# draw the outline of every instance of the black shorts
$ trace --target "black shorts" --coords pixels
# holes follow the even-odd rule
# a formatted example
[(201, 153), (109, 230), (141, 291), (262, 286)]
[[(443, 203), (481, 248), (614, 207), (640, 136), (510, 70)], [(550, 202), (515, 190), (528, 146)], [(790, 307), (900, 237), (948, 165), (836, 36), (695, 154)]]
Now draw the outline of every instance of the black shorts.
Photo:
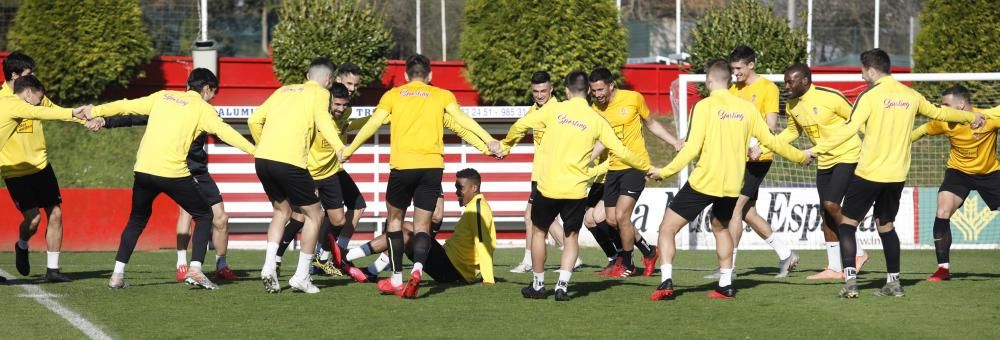
[(707, 195), (699, 192), (690, 187), (690, 184), (686, 183), (679, 191), (669, 204), (669, 208), (684, 218), (688, 221), (694, 221), (703, 210), (710, 205), (712, 205), (711, 216), (719, 220), (724, 223), (729, 221), (732, 217), (737, 201), (737, 197), (719, 197)]
[(832, 202), (840, 205), (852, 180), (857, 163), (839, 163), (828, 169), (818, 169), (816, 175), (816, 184), (821, 203), (824, 202)]
[(561, 217), (563, 221), (563, 230), (568, 233), (578, 232), (582, 226), (584, 215), (586, 210), (585, 199), (554, 199), (548, 198), (536, 191), (533, 201), (531, 216), (531, 220), (534, 225), (546, 230), (550, 227), (557, 217)]
[(436, 241), (433, 241), (429, 250), (427, 259), (423, 271), (432, 277), (436, 283), (454, 283), (458, 282), (465, 283), (465, 279), (453, 265), (442, 245)]
[(307, 169), (297, 167), (290, 164), (264, 159), (256, 158), (255, 163), (256, 173), (269, 200), (273, 202), (287, 200), (290, 205), (299, 207), (312, 205), (319, 202), (316, 192), (315, 183)]
[(537, 190), (537, 181), (531, 181), (531, 187), (528, 200), (528, 204), (533, 204), (533, 198), (535, 197)]
[(905, 182), (883, 183), (870, 181), (854, 175), (845, 195), (842, 210), (844, 216), (860, 222), (865, 216), (868, 210), (874, 205), (873, 217), (877, 220), (878, 224), (882, 225), (893, 222), (898, 211), (902, 192)]
[(945, 173), (944, 179), (938, 191), (946, 191), (954, 194), (965, 200), (971, 190), (976, 190), (988, 207), (992, 210), (996, 210), (1000, 205), (1000, 171), (996, 171), (988, 174), (978, 175), (964, 173), (954, 169), (948, 168)]
[(386, 201), (394, 207), (403, 210), (407, 209), (412, 200), (414, 207), (428, 211), (435, 211), (437, 199), (442, 195), (442, 179), (443, 169), (439, 168), (427, 168), (425, 169), (410, 169), (400, 170), (394, 169), (390, 170), (387, 188)]
[(586, 200), (586, 208), (592, 208), (596, 207), (598, 203), (602, 200), (604, 195), (604, 183), (593, 183), (590, 188)]
[(343, 198), (343, 203), (349, 210), (366, 209), (366, 202), (359, 188), (350, 175), (345, 171), (342, 170), (335, 174), (340, 183), (340, 187)]
[(746, 164), (742, 190), (741, 191), (741, 195), (746, 196), (753, 202), (757, 200), (760, 187), (772, 164), (772, 162), (769, 161), (765, 162), (747, 162)]
[(341, 183), (337, 176), (332, 176), (319, 180), (315, 180), (315, 184), (320, 202), (324, 209), (342, 209), (344, 206), (344, 197), (340, 183)]
[(52, 168), (50, 164), (38, 172), (25, 176), (10, 178), (4, 178), (4, 182), (17, 209), (22, 212), (38, 208), (45, 208), (54, 206), (62, 203), (61, 195), (57, 179)]
[(213, 206), (224, 201), (220, 190), (214, 179), (207, 173), (200, 173), (198, 174), (191, 174), (197, 184), (199, 191), (208, 203), (210, 207)]
[(646, 173), (640, 170), (631, 168), (623, 170), (611, 170), (607, 172), (604, 188), (603, 198), (606, 206), (615, 206), (619, 197), (623, 195), (631, 197), (637, 200), (646, 186)]

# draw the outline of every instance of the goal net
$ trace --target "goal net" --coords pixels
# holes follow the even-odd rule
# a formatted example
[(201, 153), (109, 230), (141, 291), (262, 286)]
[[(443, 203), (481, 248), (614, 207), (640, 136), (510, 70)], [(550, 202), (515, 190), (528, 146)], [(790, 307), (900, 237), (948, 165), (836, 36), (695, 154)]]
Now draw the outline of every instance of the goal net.
[[(815, 165), (804, 167), (777, 156), (761, 188), (757, 205), (759, 214), (770, 222), (777, 235), (795, 244), (822, 232), (818, 196), (815, 190)], [(895, 224), (901, 240), (910, 248), (933, 248), (932, 229), (937, 206), (937, 192), (943, 178), (951, 144), (946, 136), (926, 136), (913, 145), (911, 166)], [(976, 192), (971, 192), (963, 206), (951, 217), (953, 248), (1000, 249), (1000, 219), (996, 211), (991, 211)], [(942, 90), (953, 84), (962, 84), (971, 89), (973, 105), (978, 108), (992, 108), (1000, 103), (1000, 97), (996, 92), (984, 90), (1000, 83), (1000, 73), (965, 73), (935, 74), (902, 73), (892, 75), (896, 79), (921, 91), (929, 101), (939, 104)], [(685, 112), (676, 116), (677, 130), (681, 136), (687, 136), (690, 108), (699, 99), (705, 75), (680, 75), (672, 92), (676, 112)], [(819, 74), (813, 73), (813, 84), (839, 90), (852, 102), (867, 86), (858, 74)], [(869, 213), (859, 228), (866, 247), (879, 248), (879, 240)], [(761, 75), (777, 84), (781, 93), (779, 128), (784, 129), (787, 123), (785, 112), (786, 93), (782, 74)], [(764, 242), (745, 226), (746, 236), (740, 246)], [(682, 186), (686, 181), (689, 169), (684, 169), (670, 185)], [(813, 146), (803, 134), (793, 144), (801, 149)], [(913, 127), (919, 126), (929, 120), (919, 115)], [(691, 226), (704, 229), (708, 226)], [(704, 224), (705, 220), (692, 222)], [(810, 245), (817, 244), (813, 239)]]

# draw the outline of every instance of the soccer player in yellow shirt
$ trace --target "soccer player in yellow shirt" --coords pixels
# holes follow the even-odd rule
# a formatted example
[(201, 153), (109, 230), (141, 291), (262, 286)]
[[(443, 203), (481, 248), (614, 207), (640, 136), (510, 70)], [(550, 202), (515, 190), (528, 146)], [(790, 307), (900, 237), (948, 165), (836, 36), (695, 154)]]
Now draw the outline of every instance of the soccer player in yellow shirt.
[[(784, 74), (785, 86), (789, 97), (786, 107), (788, 122), (787, 127), (776, 137), (784, 142), (790, 143), (803, 133), (815, 146), (821, 140), (836, 133), (850, 117), (851, 103), (837, 90), (812, 85), (810, 68), (806, 64), (798, 63), (787, 68)], [(816, 176), (816, 186), (821, 204), (824, 236), (827, 248), (828, 266), (822, 272), (806, 277), (811, 280), (826, 279), (843, 279), (843, 269), (840, 256), (840, 245), (836, 229), (842, 219), (841, 204), (848, 185), (855, 170), (860, 152), (861, 139), (856, 136), (827, 154), (819, 155)], [(856, 255), (858, 266), (867, 261), (868, 256), (859, 243), (856, 250)]]
[[(19, 238), (14, 247), (16, 268), (20, 274), (26, 276), (30, 274), (28, 240), (36, 234), (41, 220), (40, 209), (46, 213), (47, 223), (45, 235), (47, 246), (46, 252), (47, 262), (44, 280), (48, 282), (71, 282), (70, 278), (60, 272), (59, 259), (63, 233), (62, 222), (61, 196), (57, 179), (48, 158), (42, 121), (33, 119), (22, 119), (0, 153), (0, 174), (17, 209), (22, 213), (23, 219), (19, 226)], [(3, 70), (5, 77), (0, 96), (14, 97), (13, 84), (16, 79), (33, 74), (35, 63), (31, 56), (16, 51), (9, 54), (3, 61)], [(44, 96), (41, 101), (41, 106), (60, 108)]]
[[(600, 141), (626, 165), (644, 172), (652, 170), (647, 157), (642, 157), (630, 150), (617, 138), (610, 124), (589, 106), (586, 99), (590, 87), (586, 73), (574, 70), (567, 77), (565, 83), (567, 101), (546, 106), (537, 114), (520, 119), (513, 125), (504, 141), (506, 147), (513, 147), (528, 129), (546, 129), (539, 156), (545, 160), (538, 177), (537, 190), (533, 198), (532, 221), (535, 235), (544, 235), (556, 217), (561, 217), (564, 223), (564, 249), (555, 294), (556, 301), (569, 301), (568, 285), (578, 254), (578, 235), (583, 222), (586, 204), (587, 188), (595, 175), (603, 171), (593, 166), (592, 157), (596, 141)], [(540, 237), (532, 237), (532, 253), (533, 281), (531, 285), (522, 289), (523, 297), (537, 299), (546, 298), (548, 294), (544, 287), (544, 266), (546, 251), (544, 239)]]
[(711, 221), (721, 273), (718, 287), (709, 294), (709, 298), (724, 299), (735, 297), (736, 292), (732, 284), (732, 251), (734, 246), (731, 234), (725, 229), (742, 227), (740, 219), (732, 219), (736, 202), (742, 185), (747, 143), (751, 137), (757, 138), (759, 142), (792, 161), (809, 164), (812, 156), (778, 140), (770, 132), (766, 124), (754, 106), (727, 91), (732, 73), (729, 62), (719, 59), (708, 62), (706, 69), (707, 78), (706, 87), (710, 92), (710, 96), (698, 102), (692, 109), (692, 122), (686, 145), (670, 163), (660, 171), (650, 171), (650, 178), (659, 179), (673, 175), (697, 158), (697, 162), (688, 182), (682, 188), (671, 202), (660, 225), (658, 249), (661, 253), (661, 283), (651, 296), (651, 300), (668, 300), (674, 297), (672, 274), (673, 257), (676, 251), (675, 236), (687, 222), (695, 219), (707, 206), (712, 205)]
[[(637, 244), (643, 255), (643, 262), (646, 268), (643, 275), (651, 276), (656, 263), (657, 252), (641, 236), (633, 225), (631, 217), (636, 203), (645, 187), (645, 173), (623, 163), (618, 155), (612, 153), (605, 181), (603, 201), (605, 205), (607, 220), (610, 226), (617, 229), (622, 240), (621, 263), (616, 264), (609, 277), (627, 277), (638, 274), (632, 258), (633, 249)], [(611, 125), (617, 137), (631, 151), (647, 161), (649, 160), (642, 131), (643, 126), (660, 139), (679, 150), (683, 143), (671, 134), (657, 121), (651, 117), (649, 109), (640, 93), (617, 88), (613, 74), (608, 68), (598, 67), (591, 72), (589, 77), (590, 89), (594, 98), (593, 108), (601, 114)]]
[(843, 298), (856, 298), (859, 294), (855, 261), (856, 227), (874, 204), (874, 218), (885, 253), (887, 269), (887, 282), (875, 295), (902, 297), (905, 293), (899, 281), (900, 263), (900, 241), (893, 224), (899, 205), (900, 198), (910, 166), (911, 132), (917, 113), (936, 119), (955, 122), (971, 122), (974, 129), (980, 128), (984, 121), (982, 114), (965, 112), (933, 105), (917, 92), (895, 80), (890, 74), (890, 60), (887, 53), (877, 48), (861, 53), (862, 76), (869, 86), (856, 100), (851, 116), (845, 128), (839, 130), (837, 135), (823, 141), (811, 149), (818, 154), (830, 153), (833, 149), (850, 140), (863, 127), (865, 132), (858, 164), (844, 198), (842, 223), (838, 226), (838, 231), (845, 277), (845, 285), (838, 295)]
[[(749, 157), (744, 174), (742, 190), (736, 204), (736, 215), (747, 224), (776, 251), (779, 262), (779, 272), (776, 277), (786, 277), (791, 269), (796, 266), (799, 258), (785, 243), (775, 237), (769, 223), (757, 213), (756, 204), (760, 187), (773, 162), (773, 152), (760, 146), (756, 139), (751, 138), (748, 151)], [(729, 60), (735, 79), (728, 90), (733, 94), (752, 103), (761, 114), (772, 132), (776, 134), (779, 105), (779, 90), (775, 84), (755, 72), (756, 51), (742, 44), (731, 52)], [(734, 241), (733, 259), (735, 263), (739, 243), (744, 232), (742, 227), (729, 229)], [(717, 270), (705, 278), (718, 278), (720, 272)]]
[[(387, 209), (389, 217), (386, 229), (390, 242), (389, 251), (392, 258), (393, 273), (392, 278), (378, 282), (379, 290), (384, 293), (395, 293), (403, 289), (402, 298), (415, 298), (424, 266), (433, 238), (430, 234), (432, 214), (441, 195), (441, 179), (444, 168), (444, 147), (442, 138), (446, 120), (450, 120), (472, 133), (464, 140), (489, 146), (488, 154), (501, 155), (500, 144), (474, 121), (461, 111), (452, 92), (428, 85), (432, 77), (430, 61), (427, 57), (418, 54), (406, 59), (406, 76), (408, 83), (394, 88), (384, 94), (371, 118), (361, 129), (350, 146), (342, 152), (341, 161), (345, 161), (385, 123), (390, 123), (390, 171), (386, 194)], [(404, 286), (402, 280), (402, 260), (403, 250), (402, 229), (403, 215), (412, 201), (414, 208), (414, 265), (409, 279)]]
[(276, 255), (285, 225), (289, 219), (294, 205), (305, 215), (302, 237), (302, 245), (295, 273), (288, 281), (292, 289), (309, 293), (318, 293), (319, 289), (312, 284), (310, 272), (314, 249), (319, 235), (320, 224), (325, 217), (315, 190), (315, 183), (308, 170), (309, 147), (315, 142), (315, 134), (317, 130), (331, 146), (335, 153), (343, 148), (343, 144), (329, 112), (330, 100), (329, 86), (332, 80), (335, 67), (328, 59), (321, 57), (313, 60), (308, 70), (306, 83), (283, 86), (275, 91), (254, 113), (248, 120), (248, 127), (258, 146), (255, 161), (256, 172), (274, 209), (274, 215), (268, 229), (268, 241), (261, 276), (266, 291), (270, 293), (280, 292), (281, 288), (278, 282), (276, 263)]
[(160, 91), (146, 97), (130, 100), (121, 100), (97, 106), (93, 110), (93, 116), (98, 117), (126, 114), (148, 115), (150, 118), (136, 157), (132, 204), (129, 220), (122, 233), (113, 273), (107, 285), (111, 288), (125, 288), (124, 271), (139, 238), (152, 214), (153, 203), (158, 194), (165, 193), (193, 217), (195, 224), (192, 247), (193, 251), (190, 265), (184, 283), (208, 289), (219, 288), (202, 273), (202, 265), (212, 233), (213, 211), (201, 192), (187, 165), (186, 160), (192, 141), (202, 132), (214, 134), (229, 144), (249, 154), (254, 154), (254, 146), (219, 117), (216, 111), (208, 102), (215, 94), (218, 88), (218, 80), (212, 72), (203, 68), (196, 68), (188, 77), (188, 92)]
[[(933, 231), (938, 268), (927, 280), (931, 281), (950, 280), (950, 249), (952, 238), (950, 227), (950, 218), (963, 203), (971, 190), (976, 190), (990, 210), (997, 210), (1000, 206), (1000, 162), (996, 158), (997, 138), (996, 129), (1000, 128), (1000, 119), (989, 119), (981, 129), (974, 130), (967, 124), (950, 123), (934, 120), (924, 124), (914, 130), (910, 138), (914, 142), (927, 135), (945, 135), (950, 143), (950, 153), (946, 171), (938, 195), (938, 203)], [(971, 112), (979, 112), (972, 104), (970, 91), (962, 85), (956, 85), (944, 91), (941, 100), (944, 105), (959, 110)]]
[[(471, 284), (481, 281), (485, 285), (492, 285), (496, 282), (493, 271), (493, 256), (496, 246), (495, 226), (491, 207), (480, 191), (482, 177), (475, 169), (463, 169), (456, 173), (455, 186), (460, 205), (464, 210), (451, 236), (443, 245), (433, 241), (423, 270), (438, 283), (452, 283), (459, 282)], [(376, 253), (385, 252), (388, 248), (388, 240), (386, 235), (382, 235), (361, 246), (351, 250), (347, 258), (351, 261)], [(404, 222), (403, 231), (405, 253), (412, 260), (414, 259), (413, 244), (414, 234), (413, 223)], [(371, 282), (376, 275), (355, 267), (348, 267), (348, 274), (358, 282)], [(398, 291), (396, 295), (401, 295), (403, 291)]]

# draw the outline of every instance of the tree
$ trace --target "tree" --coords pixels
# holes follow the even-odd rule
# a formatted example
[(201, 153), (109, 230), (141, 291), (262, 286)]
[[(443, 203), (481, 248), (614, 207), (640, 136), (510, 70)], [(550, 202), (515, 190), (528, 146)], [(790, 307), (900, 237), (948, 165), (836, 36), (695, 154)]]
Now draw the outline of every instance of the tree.
[(531, 73), (541, 70), (548, 71), (552, 76), (557, 89), (562, 87), (561, 78), (573, 70), (589, 70), (598, 66), (605, 66), (614, 71), (619, 71), (627, 58), (627, 38), (625, 29), (619, 20), (614, 1), (580, 1), (570, 0), (530, 1), (508, 0), (468, 0), (465, 9), (465, 26), (459, 48), (460, 54), (468, 69), (468, 78), (484, 102), (491, 104), (525, 104), (531, 102), (528, 91)]
[[(959, 2), (932, 0), (927, 2), (919, 17), (921, 28), (916, 38), (913, 57), (915, 65), (914, 72), (1000, 72), (1000, 52), (996, 48), (1000, 43), (1000, 37), (996, 33), (1000, 28), (1000, 10), (993, 1), (983, 0), (975, 0)], [(973, 92), (973, 99), (976, 104), (986, 106), (996, 105), (1000, 96), (1000, 82), (994, 81), (961, 82)], [(915, 87), (929, 99), (935, 101), (946, 88), (956, 84), (956, 82), (915, 82)]]
[(280, 19), (273, 33), (273, 61), (276, 75), (282, 83), (295, 83), (303, 81), (310, 61), (315, 57), (326, 56), (336, 63), (351, 62), (360, 66), (363, 72), (363, 80), (367, 83), (380, 80), (386, 64), (388, 54), (393, 45), (391, 34), (384, 24), (385, 17), (384, 11), (371, 5), (360, 4), (355, 0), (288, 0), (282, 2), (280, 9)]
[(7, 36), (9, 50), (20, 50), (33, 57), (38, 67), (37, 74), (46, 84), (48, 96), (61, 103), (75, 103), (95, 99), (109, 86), (126, 86), (130, 80), (141, 74), (137, 67), (148, 62), (152, 55), (152, 45), (141, 17), (142, 13), (137, 0), (40, 0), (26, 2), (19, 8), (12, 27)]
[(691, 71), (695, 73), (703, 73), (706, 61), (717, 58), (727, 58), (733, 49), (741, 45), (746, 45), (754, 49), (757, 54), (755, 70), (759, 73), (782, 73), (786, 67), (794, 63), (805, 61), (807, 37), (804, 32), (791, 29), (786, 19), (773, 15), (773, 5), (763, 6), (758, 0), (734, 0), (725, 7), (711, 7), (703, 17), (697, 21), (692, 29), (693, 42), (690, 48), (690, 56)]

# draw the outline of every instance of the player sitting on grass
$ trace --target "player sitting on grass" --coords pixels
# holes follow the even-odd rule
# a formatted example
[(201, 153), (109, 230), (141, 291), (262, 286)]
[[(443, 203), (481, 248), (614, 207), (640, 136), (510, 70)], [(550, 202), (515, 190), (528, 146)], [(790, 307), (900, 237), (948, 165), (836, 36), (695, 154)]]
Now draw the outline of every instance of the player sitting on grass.
[[(475, 169), (465, 169), (457, 172), (455, 186), (460, 205), (464, 207), (463, 213), (456, 225), (452, 236), (443, 246), (437, 242), (431, 242), (427, 260), (422, 270), (438, 283), (451, 283), (456, 282), (475, 283), (481, 278), (484, 285), (491, 285), (495, 283), (493, 271), (493, 256), (496, 245), (495, 228), (492, 211), (489, 204), (480, 192), (481, 182), (480, 174)], [(351, 249), (346, 256), (347, 261), (353, 261), (366, 256), (388, 250), (387, 235), (382, 235), (358, 248)], [(413, 223), (404, 222), (404, 252), (412, 260), (414, 256), (412, 241), (414, 234)], [(375, 278), (363, 270), (352, 266), (346, 266), (349, 275), (359, 282), (369, 282)], [(402, 296), (402, 291), (396, 291), (395, 295)], [(382, 281), (380, 285), (391, 284)]]

